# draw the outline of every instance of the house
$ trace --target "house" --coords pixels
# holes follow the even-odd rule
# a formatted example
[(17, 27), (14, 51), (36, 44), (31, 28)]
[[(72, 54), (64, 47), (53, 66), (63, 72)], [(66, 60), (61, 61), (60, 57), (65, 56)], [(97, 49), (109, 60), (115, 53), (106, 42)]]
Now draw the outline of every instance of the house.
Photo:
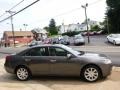
[[(64, 32), (77, 31), (83, 31), (87, 30), (87, 25), (85, 24), (70, 24), (68, 25), (61, 25), (59, 30), (59, 34), (66, 33)], [(89, 30), (90, 29), (90, 25), (88, 25)]]
[[(63, 24), (60, 26), (59, 33), (60, 34), (67, 32), (74, 31), (86, 31), (87, 29), (87, 24), (83, 22), (82, 24), (76, 23), (78, 24), (73, 24), (65, 25)], [(88, 30), (90, 30), (91, 26), (99, 25), (99, 22), (90, 20), (88, 20)]]
[(14, 39), (13, 40), (13, 35), (12, 31), (5, 31), (3, 34), (3, 41), (4, 45), (8, 46), (6, 45), (10, 46), (14, 44), (14, 40), (15, 38), (15, 44), (20, 44), (24, 45), (28, 43), (33, 40), (33, 33), (30, 31), (14, 31)]
[(42, 40), (48, 37), (48, 32), (44, 29), (36, 28), (31, 31), (34, 35), (35, 40)]

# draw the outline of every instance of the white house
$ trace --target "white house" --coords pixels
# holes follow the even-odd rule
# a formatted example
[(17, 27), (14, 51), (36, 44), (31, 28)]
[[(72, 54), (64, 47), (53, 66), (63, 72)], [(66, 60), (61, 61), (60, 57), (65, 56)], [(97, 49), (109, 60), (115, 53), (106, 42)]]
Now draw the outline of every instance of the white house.
[[(77, 23), (79, 24), (72, 24), (66, 25), (62, 24), (60, 27), (59, 34), (60, 34), (71, 31), (86, 31), (87, 29), (87, 24), (83, 23), (81, 24)], [(99, 22), (90, 20), (88, 20), (88, 30), (90, 30), (91, 26), (99, 25)]]
[(48, 36), (48, 32), (44, 29), (36, 28), (31, 31), (34, 35), (35, 39), (40, 40), (46, 39)]

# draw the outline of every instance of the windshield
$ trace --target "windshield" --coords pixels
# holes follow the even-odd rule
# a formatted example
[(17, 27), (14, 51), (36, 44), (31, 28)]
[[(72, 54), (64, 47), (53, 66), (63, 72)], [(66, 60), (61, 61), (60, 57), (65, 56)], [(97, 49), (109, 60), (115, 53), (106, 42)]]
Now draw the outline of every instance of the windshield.
[(120, 34), (113, 34), (112, 37), (116, 38), (120, 38)]
[(64, 45), (62, 45), (62, 47), (75, 55), (80, 55), (81, 53), (80, 52), (69, 47)]

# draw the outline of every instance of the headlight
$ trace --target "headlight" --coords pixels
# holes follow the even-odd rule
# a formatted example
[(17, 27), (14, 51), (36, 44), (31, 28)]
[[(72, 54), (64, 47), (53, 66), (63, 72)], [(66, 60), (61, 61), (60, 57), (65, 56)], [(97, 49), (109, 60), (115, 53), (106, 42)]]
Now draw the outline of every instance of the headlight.
[(111, 64), (112, 63), (111, 60), (107, 59), (105, 59), (102, 61), (106, 64)]

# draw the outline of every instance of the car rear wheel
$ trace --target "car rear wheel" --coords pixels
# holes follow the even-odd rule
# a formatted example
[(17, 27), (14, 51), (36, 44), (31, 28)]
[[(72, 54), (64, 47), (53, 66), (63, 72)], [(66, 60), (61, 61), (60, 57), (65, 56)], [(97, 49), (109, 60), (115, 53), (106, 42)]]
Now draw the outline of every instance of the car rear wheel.
[(83, 69), (82, 74), (83, 79), (89, 82), (94, 82), (98, 80), (100, 78), (101, 74), (100, 69), (96, 66), (92, 65), (88, 65), (90, 66), (87, 66)]
[(29, 79), (31, 74), (30, 73), (30, 72), (26, 67), (22, 66), (20, 67), (18, 67), (16, 71), (16, 75), (18, 80), (24, 81)]

